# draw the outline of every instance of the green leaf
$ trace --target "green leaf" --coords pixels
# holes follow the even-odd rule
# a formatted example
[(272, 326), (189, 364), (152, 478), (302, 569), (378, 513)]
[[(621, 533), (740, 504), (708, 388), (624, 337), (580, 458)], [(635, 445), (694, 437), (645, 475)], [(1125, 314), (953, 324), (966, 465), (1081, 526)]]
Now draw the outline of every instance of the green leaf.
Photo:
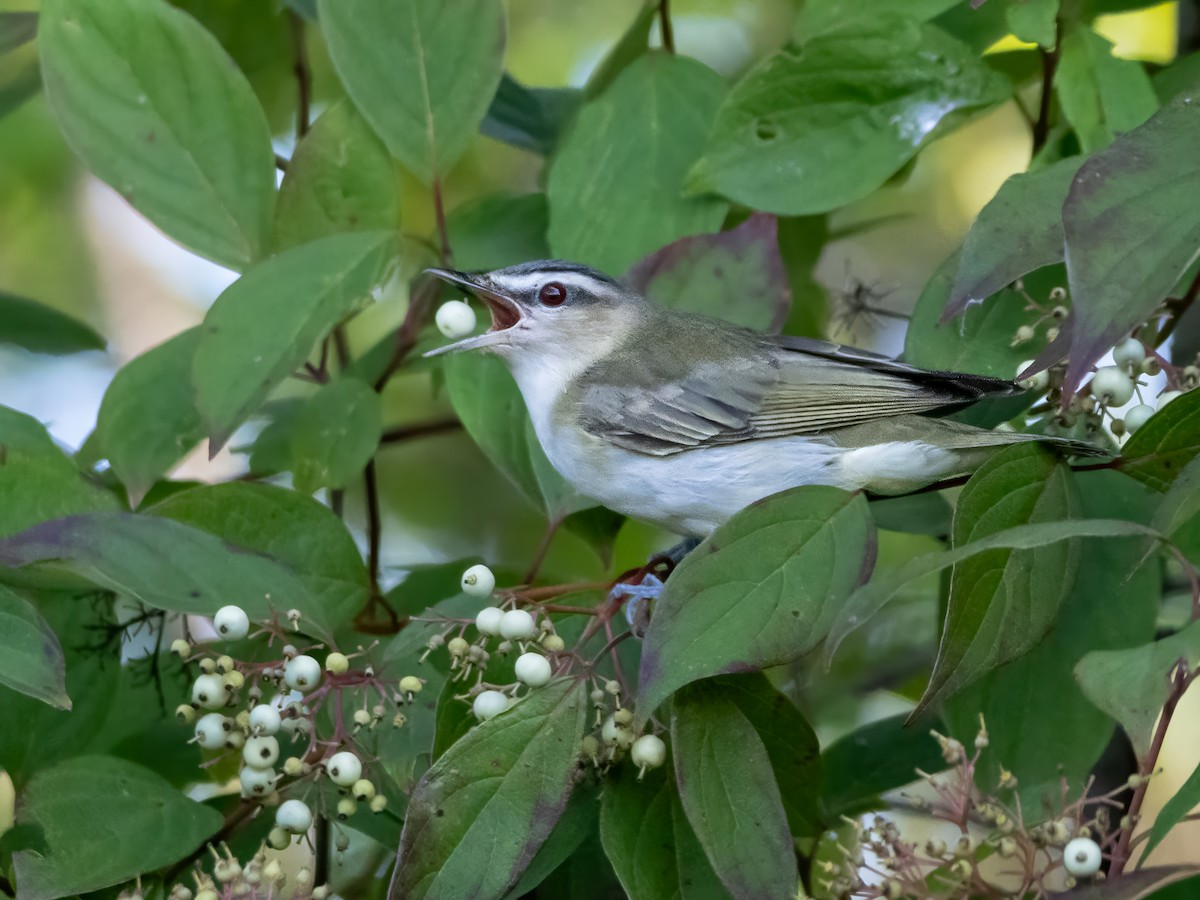
[(1195, 87), (1200, 81), (1200, 51), (1194, 51), (1189, 54), (1177, 57), (1174, 62), (1156, 72), (1151, 79), (1160, 103), (1165, 104), (1181, 93)]
[(291, 490), (264, 484), (232, 482), (198, 487), (175, 494), (147, 510), (150, 514), (165, 517), (212, 534), (229, 544), (273, 558), (293, 571), (332, 623), (343, 622), (364, 606), (369, 594), (368, 573), (353, 537), (342, 520), (325, 505)]
[(399, 223), (399, 200), (396, 174), (386, 149), (351, 104), (343, 101), (332, 106), (321, 115), (298, 145), (290, 160), (280, 189), (271, 245), (279, 251), (335, 234), (347, 232), (395, 229)]
[(337, 489), (346, 487), (363, 472), (364, 468), (374, 455), (382, 435), (382, 408), (379, 395), (367, 383), (351, 377), (343, 377), (320, 388), (307, 402), (297, 418), (292, 434), (293, 468), (296, 490), (309, 495), (320, 488)]
[(514, 884), (552, 831), (568, 802), (588, 709), (585, 682), (563, 679), (533, 691), (511, 709), (477, 726), (434, 764), (413, 790), (389, 893), (410, 898), (458, 896), (483, 898), (500, 897)]
[(266, 118), (250, 86), (213, 37), (191, 17), (160, 0), (48, 0), (42, 5), (38, 41), (47, 98), (68, 143), (90, 169), (174, 240), (219, 264), (240, 270), (263, 255), (267, 247), (275, 195), (274, 158)]
[(621, 274), (641, 257), (683, 236), (718, 230), (729, 205), (715, 197), (682, 197), (684, 178), (710, 128), (725, 87), (720, 77), (696, 60), (657, 52), (640, 57), (628, 66), (601, 96), (585, 104), (555, 155), (547, 180), (550, 249), (555, 257), (580, 261), (612, 274)]
[(1051, 50), (1057, 45), (1057, 19), (1059, 11), (1059, 0), (1010, 0), (1006, 6), (1006, 19), (1012, 32), (1019, 40), (1037, 44), (1046, 49)]
[(244, 452), (249, 449), (249, 471), (257, 476), (271, 475), (290, 470), (292, 463), (292, 433), (299, 415), (305, 406), (304, 398), (289, 397), (269, 402), (259, 411), (266, 423), (249, 448), (235, 447), (233, 452)]
[(972, 51), (937, 28), (894, 16), (883, 15), (847, 21), (816, 34), (799, 47), (787, 47), (754, 67), (731, 91), (715, 121), (705, 152), (688, 179), (694, 189), (715, 191), (742, 205), (782, 215), (802, 215), (830, 211), (872, 193), (907, 163), (928, 140), (962, 122), (967, 116), (1007, 100), (1010, 92), (1004, 78), (986, 67)]
[(15, 345), (31, 352), (58, 355), (105, 349), (106, 343), (104, 338), (87, 325), (51, 307), (0, 291), (0, 344)]
[(1056, 92), (1064, 115), (1075, 131), (1086, 154), (1109, 145), (1115, 136), (1138, 127), (1158, 109), (1158, 102), (1152, 84), (1141, 63), (1112, 56), (1112, 43), (1081, 23), (1068, 32), (1062, 42), (1061, 57), (1054, 81)]
[[(1078, 541), (1061, 541), (1025, 551), (998, 549), (957, 562), (952, 574), (948, 608), (933, 673), (913, 715), (948, 697), (996, 667), (1029, 652), (1049, 631), (1073, 586), (1081, 555)], [(953, 529), (953, 545), (959, 548), (1018, 525), (1060, 521), (1078, 516), (1080, 501), (1070, 468), (1052, 452), (1032, 442), (999, 451), (972, 476), (957, 500)]]
[(614, 868), (629, 900), (657, 900), (674, 896), (685, 900), (719, 900), (728, 896), (717, 879), (683, 811), (672, 770), (666, 767), (648, 772), (640, 779), (630, 766), (619, 766), (605, 781), (601, 800), (600, 835), (607, 856)]
[(952, 288), (940, 321), (944, 323), (994, 294), (1035, 269), (1064, 261), (1062, 207), (1073, 179), (1083, 161), (1083, 157), (1071, 157), (1037, 171), (1016, 174), (1007, 179), (993, 198), (981, 211), (966, 237), (959, 255)]
[(23, 898), (47, 900), (108, 887), (171, 864), (188, 855), (221, 827), (222, 818), (216, 811), (194, 801), (147, 768), (111, 757), (93, 756), (65, 761), (38, 773), (18, 796), (16, 808), (17, 821), (41, 827), (50, 852), (44, 856), (27, 850), (14, 854), (14, 876)]
[(15, 690), (60, 709), (68, 710), (72, 707), (65, 683), (65, 663), (62, 649), (54, 632), (32, 603), (6, 588), (0, 586), (0, 682)]
[(1200, 765), (1198, 765), (1180, 787), (1166, 802), (1155, 819), (1142, 857), (1148, 857), (1174, 827), (1183, 821), (1186, 816), (1200, 803)]
[(871, 499), (870, 509), (878, 529), (913, 534), (921, 534), (944, 539), (950, 535), (953, 510), (948, 501), (939, 493), (925, 493), (903, 496)]
[[(1170, 485), (1154, 516), (1152, 526), (1191, 557), (1195, 555), (1196, 529), (1192, 526), (1200, 512), (1200, 462), (1194, 459), (1182, 469)], [(1184, 532), (1185, 541), (1179, 541), (1180, 532)]]
[(742, 900), (794, 896), (799, 880), (794, 849), (782, 800), (766, 749), (748, 718), (740, 711), (735, 700), (718, 687), (707, 683), (690, 685), (677, 694), (672, 705), (671, 732), (675, 772), (683, 809), (718, 878), (735, 898)]
[(776, 218), (756, 213), (736, 228), (710, 235), (698, 235), (679, 239), (638, 262), (627, 274), (625, 280), (636, 290), (665, 307), (718, 317), (744, 327), (760, 331), (778, 332), (787, 319), (791, 301), (788, 278), (780, 254), (776, 236)]
[[(1090, 771), (1113, 736), (1113, 720), (1086, 701), (1074, 678), (1074, 665), (1089, 651), (1128, 647), (1152, 639), (1161, 592), (1161, 568), (1156, 557), (1147, 561), (1140, 541), (1104, 541), (1093, 539), (1082, 541), (1079, 574), (1056, 623), (1044, 640), (1026, 655), (994, 670), (950, 700), (943, 711), (951, 733), (970, 747), (983, 713), (991, 737), (978, 769), (981, 784), (996, 783), (1001, 765), (1016, 775), (1024, 811), (1040, 817), (1044, 798), (1058, 803), (1062, 778), (1067, 778), (1072, 791), (1082, 790)], [(1113, 472), (1078, 473), (1083, 515), (1145, 522), (1151, 516), (1153, 495), (1145, 488)]]
[(467, 270), (491, 270), (550, 255), (546, 237), (548, 211), (545, 194), (508, 195), (498, 194), (483, 197), (455, 209), (448, 217), (448, 232), (456, 264)]
[(806, 486), (777, 494), (742, 511), (718, 529), (680, 563), (655, 606), (643, 648), (637, 707), (643, 721), (676, 689), (695, 680), (719, 674), (749, 671), (797, 660), (822, 640), (842, 603), (869, 572), (873, 559), (874, 531), (865, 497), (828, 487)]
[(32, 40), (36, 34), (38, 17), (36, 12), (7, 12), (0, 12), (0, 54), (6, 53)]
[(581, 788), (572, 792), (566, 807), (550, 835), (542, 845), (517, 883), (506, 896), (512, 898), (521, 898), (539, 886), (549, 875), (574, 854), (588, 838), (596, 833), (597, 825), (598, 798), (595, 791)]
[(824, 338), (827, 332), (829, 313), (829, 301), (825, 287), (816, 279), (816, 269), (825, 246), (831, 238), (828, 217), (823, 216), (789, 217), (777, 220), (777, 234), (780, 254), (786, 271), (792, 301), (789, 315), (783, 331), (787, 334), (819, 338)]
[(204, 438), (204, 427), (194, 406), (191, 379), (193, 360), (201, 335), (200, 327), (193, 327), (135, 358), (120, 369), (106, 391), (99, 410), (96, 431), (102, 451), (127, 489), (132, 503), (138, 504), (151, 487)]
[[(863, 16), (863, 6), (856, 0), (806, 0), (797, 13), (793, 34), (798, 41), (816, 34), (857, 20)], [(929, 21), (957, 4), (958, 0), (878, 0), (872, 6), (873, 12), (890, 15), (899, 15), (917, 22)]]
[(549, 463), (533, 430), (520, 392), (503, 363), (494, 357), (481, 354), (456, 354), (444, 358), (444, 369), (449, 397), (466, 430), (487, 456), (512, 482), (529, 502), (552, 520), (594, 504), (574, 491)]
[(1145, 525), (1118, 519), (1093, 519), (1020, 525), (953, 549), (923, 554), (892, 570), (881, 572), (868, 584), (860, 588), (846, 601), (829, 630), (825, 660), (831, 659), (840, 643), (850, 633), (860, 627), (909, 584), (973, 556), (997, 549), (1027, 550), (1080, 537), (1115, 538), (1145, 537), (1159, 539), (1158, 533)]
[[(574, 88), (532, 88), (521, 84), (506, 72), (502, 77), (480, 128), (481, 133), (496, 140), (545, 156), (554, 151), (563, 132), (583, 101), (583, 92)], [(459, 249), (455, 245), (455, 255), (457, 259)]]
[[(1187, 865), (1183, 866), (1158, 866), (1123, 872), (1121, 877), (1079, 885), (1070, 891), (1068, 895), (1060, 894), (1055, 896), (1062, 897), (1070, 896), (1070, 900), (1140, 900), (1151, 897), (1157, 900), (1188, 900), (1195, 896), (1196, 887), (1200, 887), (1200, 878), (1193, 879), (1200, 871), (1200, 867)], [(1174, 885), (1182, 889), (1177, 893), (1170, 888)]]
[(1109, 147), (1089, 157), (1076, 176), (1063, 209), (1067, 265), (1073, 302), (1069, 366), (1063, 390), (1073, 392), (1094, 362), (1118, 340), (1149, 317), (1196, 257), (1200, 246), (1200, 204), (1193, 203), (1191, 187), (1200, 182), (1200, 155), (1194, 151), (1200, 140), (1200, 92), (1199, 88), (1176, 98), (1142, 126), (1116, 139)]
[(660, 8), (656, 3), (643, 1), (633, 20), (615, 44), (611, 47), (592, 72), (583, 90), (584, 96), (589, 100), (599, 97), (617, 78), (628, 66), (648, 52), (650, 31)]
[(319, 340), (353, 310), (381, 278), (394, 249), (392, 233), (369, 232), (336, 235), (284, 251), (255, 266), (220, 295), (205, 317), (192, 368), (196, 403), (210, 434), (210, 453), (215, 453), (277, 385), (301, 366)]
[(71, 514), (116, 509), (120, 506), (115, 497), (89, 480), (57, 446), (40, 423), (27, 415), (0, 405), (0, 537), (17, 533), (35, 524)]
[(1200, 392), (1188, 392), (1169, 403), (1132, 436), (1123, 448), (1121, 470), (1132, 477), (1158, 491), (1167, 491), (1174, 481), (1200, 452)]
[(925, 729), (906, 726), (907, 715), (897, 715), (862, 726), (837, 740), (824, 751), (822, 762), (825, 777), (822, 803), (829, 820), (843, 815), (852, 815), (877, 806), (879, 795), (912, 782), (918, 777), (916, 769), (931, 772), (944, 768), (944, 762), (937, 744)]
[(465, 151), (485, 115), (501, 77), (505, 36), (504, 11), (498, 0), (354, 0), (319, 0), (318, 7), (323, 31), (332, 61), (351, 98), (396, 158), (427, 185), (445, 176)]
[(98, 587), (120, 593), (154, 608), (211, 616), (222, 606), (232, 603), (242, 606), (252, 619), (263, 620), (292, 608), (302, 611), (304, 629), (319, 636), (328, 636), (328, 615), (291, 570), (270, 558), (249, 553), (202, 531), (158, 517), (121, 513), (94, 513), (49, 521), (0, 542), (0, 567), (20, 568), (43, 562), (53, 562), (52, 571), (80, 576)]

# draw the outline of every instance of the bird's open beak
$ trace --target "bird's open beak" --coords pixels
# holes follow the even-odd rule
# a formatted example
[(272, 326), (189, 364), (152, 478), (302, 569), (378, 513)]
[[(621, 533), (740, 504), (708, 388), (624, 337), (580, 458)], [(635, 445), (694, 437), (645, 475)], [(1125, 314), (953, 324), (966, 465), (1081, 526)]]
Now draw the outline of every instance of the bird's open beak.
[(523, 315), (519, 304), (511, 298), (491, 288), (480, 275), (430, 267), (424, 271), (460, 288), (484, 302), (491, 315), (491, 327), (484, 334), (472, 336), (448, 345), (426, 352), (423, 356), (428, 357), (485, 347), (502, 341), (504, 333), (518, 323)]

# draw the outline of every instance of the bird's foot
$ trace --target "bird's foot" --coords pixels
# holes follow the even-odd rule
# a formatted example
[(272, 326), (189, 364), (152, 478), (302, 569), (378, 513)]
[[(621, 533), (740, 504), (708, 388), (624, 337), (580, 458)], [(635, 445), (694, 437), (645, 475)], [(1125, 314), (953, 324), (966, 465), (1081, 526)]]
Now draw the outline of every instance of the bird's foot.
[(638, 637), (642, 636), (649, 621), (651, 602), (661, 594), (665, 581), (681, 560), (701, 542), (698, 538), (688, 538), (663, 553), (651, 557), (646, 565), (629, 571), (620, 576), (609, 592), (609, 601), (613, 603), (625, 602), (625, 616), (631, 628)]

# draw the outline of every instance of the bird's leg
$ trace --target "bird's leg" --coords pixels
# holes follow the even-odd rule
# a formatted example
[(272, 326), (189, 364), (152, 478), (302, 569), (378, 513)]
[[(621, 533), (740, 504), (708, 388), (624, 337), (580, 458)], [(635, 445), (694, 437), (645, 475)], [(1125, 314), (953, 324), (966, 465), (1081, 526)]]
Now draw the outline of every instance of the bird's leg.
[(660, 595), (666, 579), (685, 556), (699, 545), (701, 539), (692, 537), (685, 539), (664, 553), (652, 556), (644, 566), (630, 570), (619, 577), (609, 592), (610, 603), (619, 604), (627, 599), (625, 609), (626, 618), (636, 636), (641, 637), (649, 621), (650, 603)]

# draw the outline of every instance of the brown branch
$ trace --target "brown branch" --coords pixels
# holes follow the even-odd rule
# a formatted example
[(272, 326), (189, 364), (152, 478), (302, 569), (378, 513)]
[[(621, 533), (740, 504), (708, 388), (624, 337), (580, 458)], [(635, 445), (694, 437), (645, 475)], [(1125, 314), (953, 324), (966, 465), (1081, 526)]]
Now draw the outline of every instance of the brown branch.
[(298, 141), (308, 133), (312, 90), (312, 77), (308, 60), (305, 36), (305, 24), (303, 18), (295, 12), (289, 10), (288, 16), (290, 25), (293, 61), (293, 71), (297, 84), (297, 119), (296, 132)]
[(1049, 135), (1051, 106), (1053, 94), (1053, 84), (1059, 61), (1061, 50), (1061, 23), (1056, 21), (1055, 48), (1051, 50), (1040, 49), (1042, 69), (1042, 82), (1038, 116), (1033, 126), (1032, 145), (1032, 152), (1035, 156), (1045, 145)]
[(672, 25), (669, 6), (669, 0), (659, 0), (658, 10), (659, 14), (661, 29), (661, 37), (663, 46), (669, 53), (674, 54), (676, 52)]
[(290, 161), (286, 158), (276, 152), (274, 155), (275, 167), (280, 171), (286, 173)]
[(1200, 295), (1200, 269), (1198, 269), (1197, 274), (1181, 298), (1169, 298), (1166, 303), (1170, 316), (1156, 337), (1155, 342), (1155, 347), (1161, 347), (1174, 332), (1180, 319), (1190, 308)]
[(373, 458), (366, 466), (363, 473), (368, 521), (368, 568), (372, 595), (377, 596), (381, 594), (378, 581), (381, 547), (381, 518), (375, 462)]
[(460, 430), (463, 426), (460, 420), (453, 418), (411, 425), (398, 426), (385, 430), (381, 438), (381, 444), (385, 445), (402, 442), (407, 440)]
[(555, 536), (562, 523), (563, 518), (558, 518), (549, 522), (545, 531), (536, 549), (528, 570), (523, 579), (523, 583), (530, 584), (535, 580)]
[(409, 353), (415, 347), (419, 337), (421, 328), (440, 289), (440, 284), (433, 277), (417, 281), (411, 293), (409, 308), (402, 323), (396, 332), (392, 358), (374, 385), (375, 391), (381, 391), (393, 375), (401, 366)]

